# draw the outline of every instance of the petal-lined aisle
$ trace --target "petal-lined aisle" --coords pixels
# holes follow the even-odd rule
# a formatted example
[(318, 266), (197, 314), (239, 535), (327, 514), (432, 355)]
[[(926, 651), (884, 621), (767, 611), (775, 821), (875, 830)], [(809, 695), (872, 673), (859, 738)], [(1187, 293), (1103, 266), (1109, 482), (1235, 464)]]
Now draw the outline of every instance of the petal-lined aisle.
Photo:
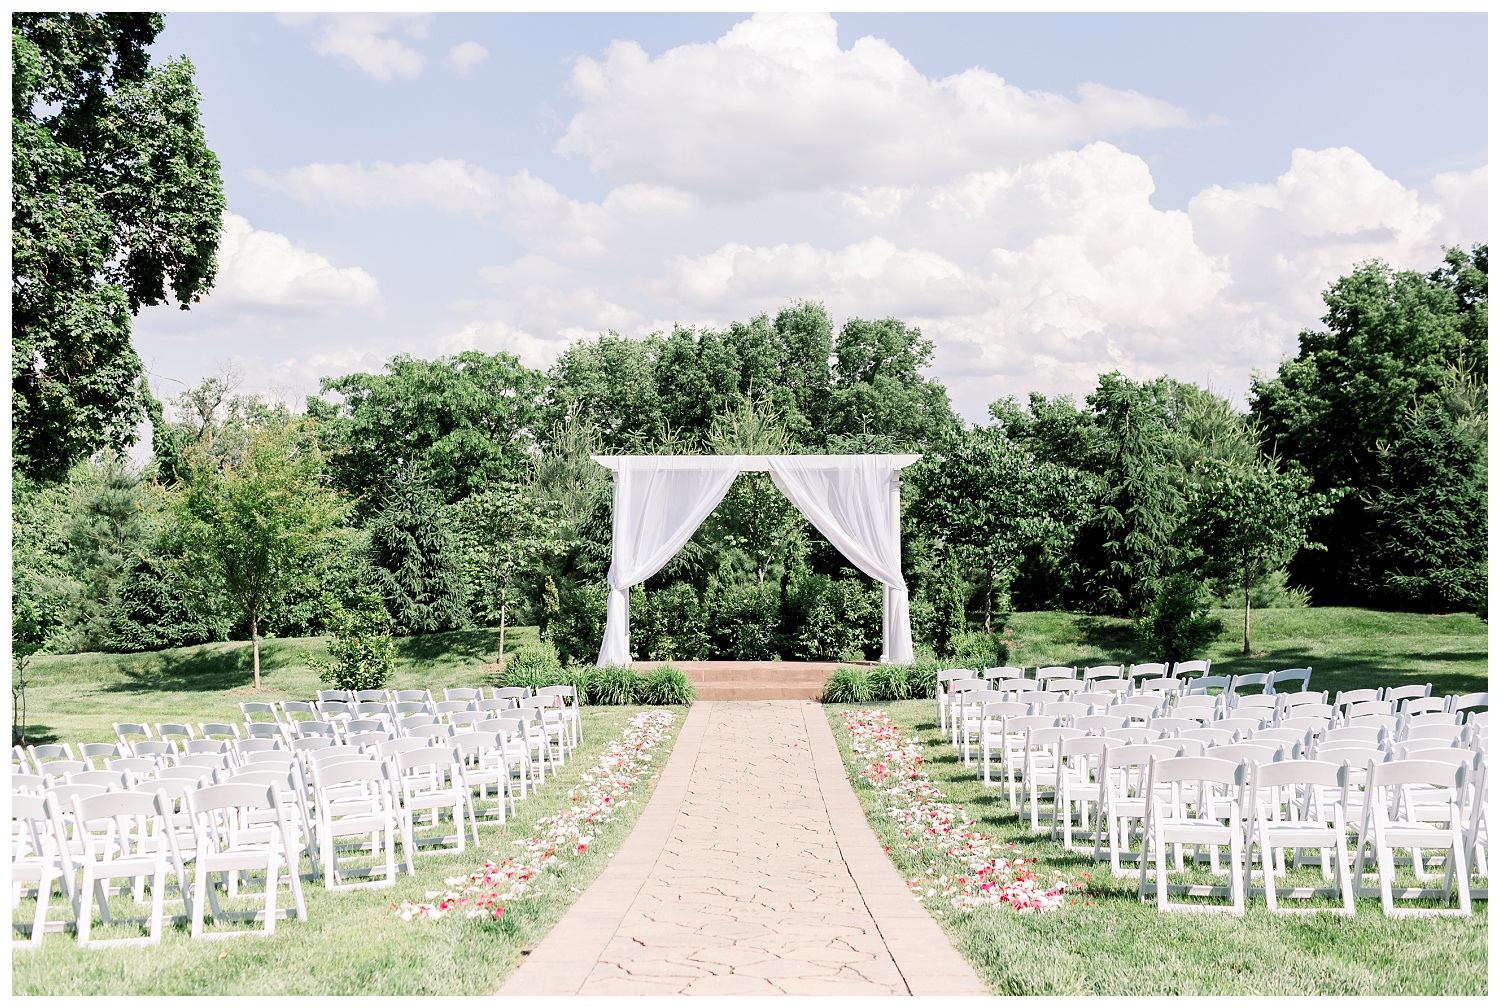
[(985, 988), (912, 895), (882, 851), (857, 804), (821, 708), (817, 704), (782, 701), (695, 704), (647, 809), (618, 857), (501, 990), (505, 994), (985, 994)]

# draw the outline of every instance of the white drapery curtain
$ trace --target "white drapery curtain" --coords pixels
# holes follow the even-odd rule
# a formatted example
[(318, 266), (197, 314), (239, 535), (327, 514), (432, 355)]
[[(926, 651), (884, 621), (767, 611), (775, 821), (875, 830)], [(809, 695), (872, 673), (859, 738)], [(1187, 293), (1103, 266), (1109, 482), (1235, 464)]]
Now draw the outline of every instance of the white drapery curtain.
[(768, 459), (772, 481), (802, 513), (850, 562), (883, 585), (883, 662), (904, 664), (913, 661), (908, 592), (901, 571), (900, 538), (900, 501), (896, 462), (891, 456), (773, 456)]
[(606, 629), (597, 665), (627, 665), (631, 662), (629, 624), (629, 589), (657, 572), (678, 552), (725, 495), (742, 467), (743, 456), (691, 457), (626, 457), (617, 460), (613, 492), (613, 558), (607, 577), (609, 588)]

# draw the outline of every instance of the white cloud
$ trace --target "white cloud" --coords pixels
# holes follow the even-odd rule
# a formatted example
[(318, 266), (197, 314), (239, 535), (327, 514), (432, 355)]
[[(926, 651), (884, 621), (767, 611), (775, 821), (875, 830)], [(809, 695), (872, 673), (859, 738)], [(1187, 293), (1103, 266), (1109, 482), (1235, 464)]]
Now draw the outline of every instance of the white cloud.
[(419, 75), (425, 63), (423, 55), (390, 35), (399, 31), (412, 39), (426, 36), (427, 15), (410, 14), (284, 14), (277, 14), (277, 20), (285, 25), (315, 31), (312, 48), (320, 55), (346, 58), (378, 81), (388, 81), (395, 77), (413, 78)]
[(445, 62), (454, 71), (461, 74), (466, 73), (487, 59), (489, 54), (486, 47), (474, 41), (465, 41), (455, 45), (450, 49)]
[(218, 257), (218, 272), (214, 287), (206, 302), (253, 312), (324, 318), (352, 311), (378, 312), (383, 305), (376, 279), (359, 267), (335, 267), (325, 256), (302, 248), (280, 233), (256, 230), (246, 218), (226, 211)]
[(886, 41), (867, 36), (840, 50), (835, 21), (825, 14), (756, 14), (714, 42), (679, 46), (652, 60), (634, 41), (613, 42), (602, 61), (584, 57), (576, 62), (572, 85), (583, 106), (556, 147), (560, 153), (588, 155), (592, 168), (619, 178), (664, 184), (695, 192), (731, 196), (821, 188), (932, 183), (1000, 164), (1017, 164), (1060, 148), (1134, 130), (1187, 125), (1186, 113), (1154, 98), (1089, 83), (1080, 84), (1076, 101), (1060, 94), (1023, 90), (977, 67), (937, 81), (924, 77)]
[(571, 259), (603, 256), (609, 243), (627, 226), (656, 226), (688, 217), (697, 202), (685, 194), (665, 187), (633, 184), (613, 189), (600, 204), (568, 199), (551, 184), (524, 170), (505, 177), (457, 159), (440, 159), (396, 165), (379, 161), (367, 168), (360, 164), (313, 164), (277, 173), (251, 172), (251, 177), (262, 185), (311, 204), (360, 208), (425, 206), (458, 217), (498, 216), (509, 235), (530, 248)]

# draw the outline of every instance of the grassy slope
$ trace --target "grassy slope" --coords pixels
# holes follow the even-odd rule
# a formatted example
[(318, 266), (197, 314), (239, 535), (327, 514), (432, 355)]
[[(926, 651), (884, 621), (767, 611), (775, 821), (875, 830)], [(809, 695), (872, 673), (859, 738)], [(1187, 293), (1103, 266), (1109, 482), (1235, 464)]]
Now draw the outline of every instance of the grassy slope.
[[(1014, 843), (1025, 856), (1038, 858), (1040, 872), (1088, 873), (1097, 893), (1054, 912), (1024, 914), (989, 907), (964, 916), (949, 912), (934, 915), (955, 945), (997, 995), (1231, 995), (1484, 994), (1487, 990), (1487, 903), (1476, 902), (1474, 919), (1387, 919), (1376, 900), (1359, 899), (1356, 918), (1269, 915), (1258, 897), (1242, 920), (1225, 915), (1163, 914), (1137, 901), (1134, 879), (1111, 879), (1108, 862), (1096, 864), (1089, 855), (1072, 853), (1020, 823), (997, 787), (984, 788), (934, 728), (931, 700), (895, 703), (884, 708), (907, 731), (925, 741), (924, 766), (935, 782), (978, 823), (978, 831)], [(903, 849), (901, 833), (885, 814), (879, 794), (851, 767), (851, 779), (874, 829), (906, 878), (923, 870)], [(847, 736), (835, 705), (827, 711), (847, 760)], [(1313, 868), (1297, 884), (1322, 884)], [(943, 910), (941, 902), (928, 901), (929, 909)]]
[[(38, 657), (28, 671), (28, 741), (113, 741), (112, 723), (126, 721), (197, 723), (238, 719), (237, 702), (253, 700), (307, 700), (323, 685), (301, 659), (305, 652), (321, 653), (326, 637), (263, 640), (262, 645), (262, 694), (254, 694), (249, 642), (226, 642), (137, 654), (92, 653)], [(431, 688), (440, 700), (442, 687), (487, 685), (485, 666), (494, 661), (498, 632), (487, 628), (397, 639), (397, 665), (391, 688)], [(535, 627), (508, 628), (506, 652), (537, 639)]]
[[(481, 848), (417, 858), (417, 875), (400, 874), (394, 888), (330, 893), (319, 884), (304, 883), (308, 921), (280, 921), (275, 936), (213, 942), (191, 941), (185, 927), (169, 928), (160, 947), (79, 951), (72, 935), (48, 934), (39, 952), (14, 952), (12, 959), (13, 994), (82, 995), (110, 994), (413, 995), (480, 995), (493, 993), (520, 962), (523, 952), (535, 946), (620, 847), (656, 782), (648, 775), (618, 821), (600, 828), (587, 854), (558, 868), (559, 876), (534, 885), (535, 897), (511, 902), (500, 921), (452, 916), (440, 920), (403, 922), (390, 907), (404, 899), (423, 901), (431, 891), (444, 889), (443, 878), (477, 869), (488, 856), (498, 861), (514, 852), (509, 841), (531, 832), (539, 817), (557, 813), (569, 804), (567, 792), (640, 707), (587, 708), (584, 743), (560, 774), (522, 804), (506, 826), (481, 825)], [(29, 921), (31, 901), (25, 901), (12, 917)], [(671, 743), (654, 755), (653, 766), (663, 766)], [(125, 937), (125, 933), (96, 930), (95, 937)], [(52, 919), (66, 916), (54, 900)]]
[[(1214, 610), (1224, 627), (1202, 656), (1213, 659), (1214, 670), (1229, 673), (1260, 672), (1298, 667), (1313, 667), (1312, 687), (1333, 693), (1340, 689), (1432, 682), (1434, 693), (1485, 691), (1488, 679), (1487, 623), (1470, 614), (1432, 615), (1333, 607), (1280, 610), (1251, 610), (1252, 657), (1241, 657), (1243, 612), (1239, 610)], [(1050, 664), (1085, 665), (1157, 660), (1138, 652), (1127, 620), (1056, 612), (1023, 612), (1012, 615), (1005, 634), (1012, 642), (1012, 664), (1029, 666)]]

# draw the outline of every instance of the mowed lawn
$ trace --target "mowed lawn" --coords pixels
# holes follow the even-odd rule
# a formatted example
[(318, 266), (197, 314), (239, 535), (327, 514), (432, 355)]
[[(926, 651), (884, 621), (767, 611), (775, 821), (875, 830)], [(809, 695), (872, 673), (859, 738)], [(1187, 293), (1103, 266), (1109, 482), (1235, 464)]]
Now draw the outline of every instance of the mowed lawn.
[[(1232, 674), (1312, 667), (1312, 689), (1329, 691), (1330, 703), (1338, 690), (1432, 682), (1434, 694), (1487, 691), (1488, 676), (1488, 628), (1486, 622), (1471, 613), (1440, 615), (1389, 612), (1356, 608), (1319, 608), (1251, 610), (1251, 656), (1242, 656), (1243, 610), (1219, 609), (1210, 612), (1223, 623), (1220, 634), (1199, 656), (1213, 661), (1213, 671)], [(1010, 664), (1030, 667), (1053, 664), (1076, 666), (1152, 661), (1158, 657), (1143, 654), (1133, 640), (1129, 620), (1058, 612), (1021, 612), (1011, 615), (1004, 635), (1012, 644)]]
[[(1023, 826), (998, 787), (985, 788), (936, 729), (933, 701), (917, 700), (877, 706), (924, 743), (924, 767), (938, 785), (977, 822), (979, 831), (1015, 844), (1046, 876), (1057, 870), (1086, 881), (1089, 892), (1056, 912), (1024, 914), (992, 908), (960, 916), (950, 909), (935, 918), (996, 995), (1371, 995), (1375, 994), (1480, 995), (1487, 993), (1487, 902), (1476, 900), (1474, 918), (1389, 919), (1382, 914), (1378, 899), (1359, 899), (1354, 920), (1330, 915), (1272, 916), (1253, 888), (1248, 916), (1161, 913), (1137, 900), (1135, 878), (1112, 879), (1109, 867)], [(1421, 615), (1354, 609), (1253, 610), (1251, 657), (1240, 657), (1240, 610), (1218, 610), (1226, 630), (1207, 650), (1217, 672), (1254, 672), (1311, 665), (1313, 689), (1341, 689), (1432, 682), (1434, 693), (1487, 691), (1487, 624), (1473, 615)], [(1135, 651), (1126, 620), (1050, 612), (1014, 613), (1008, 625), (1013, 665), (1085, 665), (1149, 660)], [(878, 836), (907, 878), (922, 873), (922, 863), (903, 853), (901, 836), (873, 788), (852, 770), (855, 789)], [(826, 708), (847, 759), (848, 738), (835, 705)], [(1296, 885), (1323, 885), (1317, 869), (1303, 869)], [(928, 901), (929, 910), (945, 909), (939, 901)]]

